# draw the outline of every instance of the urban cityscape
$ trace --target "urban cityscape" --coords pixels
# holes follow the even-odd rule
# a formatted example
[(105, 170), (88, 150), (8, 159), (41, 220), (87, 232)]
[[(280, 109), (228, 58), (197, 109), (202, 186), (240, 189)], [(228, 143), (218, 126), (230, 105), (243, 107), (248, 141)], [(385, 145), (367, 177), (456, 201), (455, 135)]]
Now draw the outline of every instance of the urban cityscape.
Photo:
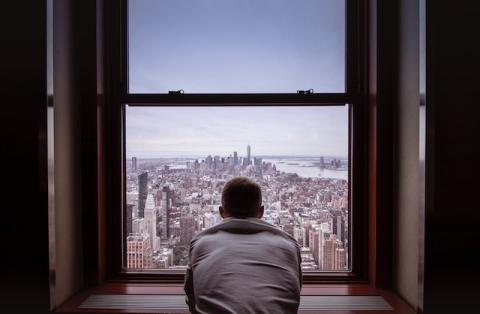
[(125, 248), (125, 258), (124, 265), (128, 271), (151, 269), (186, 269), (190, 240), (200, 232), (222, 221), (217, 208), (221, 205), (221, 195), (224, 184), (233, 177), (244, 176), (251, 178), (261, 186), (263, 203), (265, 210), (263, 219), (292, 236), (301, 247), (302, 271), (349, 271), (349, 252), (348, 159), (344, 157), (322, 156), (277, 156), (257, 155), (253, 153), (254, 148), (248, 144), (242, 150), (234, 151), (226, 156), (211, 154), (205, 156), (148, 158), (129, 157), (126, 163)]

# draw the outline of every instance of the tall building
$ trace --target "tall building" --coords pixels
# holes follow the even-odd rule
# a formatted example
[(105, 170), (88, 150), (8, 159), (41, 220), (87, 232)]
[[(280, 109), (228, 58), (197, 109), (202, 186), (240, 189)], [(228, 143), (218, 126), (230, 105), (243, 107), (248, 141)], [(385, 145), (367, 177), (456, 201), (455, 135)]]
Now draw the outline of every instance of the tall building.
[(326, 255), (325, 248), (325, 239), (329, 237), (329, 233), (324, 230), (325, 229), (320, 228), (318, 234), (318, 245), (319, 247), (318, 252), (318, 256), (317, 258), (319, 262), (318, 263), (319, 270), (326, 270), (325, 265), (325, 253)]
[(160, 234), (162, 239), (166, 239), (170, 236), (169, 227), (169, 220), (170, 202), (171, 194), (170, 190), (168, 186), (164, 186), (162, 190), (162, 192), (161, 205), (159, 219), (160, 217)]
[(145, 233), (146, 228), (145, 227), (145, 222), (144, 218), (138, 218), (138, 217), (132, 220), (132, 233)]
[(343, 245), (341, 241), (337, 239), (336, 235), (331, 234), (329, 238), (325, 240), (324, 249), (323, 270), (327, 271), (334, 270), (344, 270), (346, 265), (346, 259), (345, 250), (343, 249)]
[(337, 214), (333, 216), (332, 225), (332, 230), (333, 232), (342, 243), (345, 243), (345, 222), (344, 217), (340, 214), (342, 213), (337, 213)]
[(142, 218), (144, 217), (145, 203), (147, 198), (148, 192), (148, 172), (144, 172), (138, 176), (138, 185), (139, 189), (138, 202), (138, 217)]
[(311, 226), (312, 225), (308, 224), (304, 226), (303, 227), (303, 246), (306, 247), (310, 247), (309, 242), (309, 231), (311, 230)]
[(126, 234), (128, 235), (132, 233), (133, 231), (133, 209), (134, 205), (132, 204), (126, 204)]
[(323, 266), (322, 270), (328, 271), (330, 270), (334, 270), (335, 262), (335, 257), (336, 245), (335, 247), (336, 242), (333, 238), (337, 236), (331, 235), (330, 239), (326, 239), (324, 245), (323, 249), (324, 253), (323, 260)]
[(321, 269), (320, 267), (321, 263), (321, 259), (319, 258), (320, 254), (319, 249), (320, 248), (319, 243), (319, 233), (319, 228), (315, 226), (309, 229), (309, 234), (308, 239), (309, 237), (308, 246), (311, 251), (315, 261), (317, 264), (319, 269)]
[(261, 169), (262, 163), (262, 158), (260, 157), (255, 157), (253, 158), (253, 162), (254, 166), (257, 166), (255, 167)]
[(127, 268), (132, 269), (138, 269), (149, 268), (151, 264), (152, 254), (151, 255), (150, 240), (148, 234), (133, 234), (128, 236), (127, 237)]
[(320, 169), (325, 169), (325, 161), (323, 156), (321, 156), (320, 159)]
[(317, 264), (319, 270), (324, 270), (325, 264), (324, 266), (325, 256), (325, 239), (329, 237), (329, 234), (325, 225), (315, 225), (308, 229), (308, 246), (312, 253), (313, 257)]
[(341, 248), (337, 248), (335, 252), (335, 270), (346, 270), (347, 265), (346, 258), (346, 253), (345, 249)]
[(149, 193), (147, 197), (144, 214), (145, 223), (146, 231), (148, 234), (150, 239), (152, 251), (160, 251), (160, 239), (157, 235), (157, 211), (154, 201), (153, 194)]
[(239, 161), (238, 154), (235, 150), (233, 158), (233, 162), (235, 166), (239, 164)]
[(192, 214), (188, 214), (180, 217), (180, 244), (183, 245), (189, 245), (195, 233), (195, 220), (193, 215)]
[(132, 166), (131, 168), (132, 172), (136, 172), (137, 170), (137, 159), (136, 157), (132, 157), (132, 163), (131, 167)]
[(249, 145), (247, 145), (247, 165), (250, 165), (251, 163), (251, 146)]
[(294, 225), (293, 235), (295, 239), (299, 244), (300, 246), (304, 246), (304, 228), (301, 226)]
[(210, 154), (205, 160), (205, 162), (207, 166), (208, 169), (211, 169), (213, 166), (213, 158)]

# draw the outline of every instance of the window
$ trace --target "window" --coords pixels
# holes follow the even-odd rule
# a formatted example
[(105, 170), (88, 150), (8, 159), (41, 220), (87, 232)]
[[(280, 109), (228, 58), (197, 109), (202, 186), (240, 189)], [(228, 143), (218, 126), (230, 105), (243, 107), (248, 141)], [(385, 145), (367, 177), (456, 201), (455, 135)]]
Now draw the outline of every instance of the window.
[(300, 89), (313, 89), (317, 92), (328, 93), (345, 93), (345, 0), (186, 0), (130, 0), (128, 8), (129, 89), (130, 93), (165, 93), (169, 91), (182, 89), (187, 93), (293, 93)]
[(219, 222), (218, 209), (223, 184), (235, 175), (250, 176), (261, 185), (266, 220), (292, 235), (302, 247), (302, 266), (306, 282), (331, 279), (360, 278), (365, 267), (364, 184), (364, 111), (359, 95), (362, 81), (361, 70), (356, 61), (361, 57), (356, 35), (356, 24), (359, 20), (357, 1), (321, 0), (244, 0), (158, 0), (123, 0), (119, 13), (123, 27), (118, 30), (118, 53), (112, 52), (111, 76), (112, 158), (112, 217), (111, 266), (114, 272), (132, 278), (178, 281), (182, 279), (188, 256), (188, 243), (195, 234)]
[[(304, 271), (345, 271), (349, 269), (348, 196), (348, 105), (323, 107), (313, 106), (284, 106), (166, 107), (126, 106), (126, 214), (127, 270), (152, 269), (183, 269), (187, 264), (189, 244), (195, 234), (218, 223), (221, 219), (218, 212), (223, 186), (229, 179), (240, 175), (250, 177), (260, 184), (265, 208), (264, 220), (282, 229), (296, 239), (301, 246)], [(149, 243), (149, 245), (137, 246), (136, 251), (130, 249), (132, 244)]]

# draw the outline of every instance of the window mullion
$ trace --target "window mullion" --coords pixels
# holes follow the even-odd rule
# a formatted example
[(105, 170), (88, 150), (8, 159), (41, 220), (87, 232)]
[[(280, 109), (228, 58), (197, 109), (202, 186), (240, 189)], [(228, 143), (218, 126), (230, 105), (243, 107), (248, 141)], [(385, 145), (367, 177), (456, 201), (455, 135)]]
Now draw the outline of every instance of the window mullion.
[(160, 94), (127, 94), (121, 97), (120, 103), (127, 103), (131, 105), (154, 104), (174, 104), (197, 105), (219, 105), (232, 104), (253, 105), (264, 104), (281, 105), (298, 104), (319, 106), (324, 105), (330, 106), (335, 105), (343, 105), (346, 103), (351, 103), (355, 97), (344, 93), (333, 93), (323, 94), (307, 94), (303, 95), (295, 94), (180, 94), (176, 95)]

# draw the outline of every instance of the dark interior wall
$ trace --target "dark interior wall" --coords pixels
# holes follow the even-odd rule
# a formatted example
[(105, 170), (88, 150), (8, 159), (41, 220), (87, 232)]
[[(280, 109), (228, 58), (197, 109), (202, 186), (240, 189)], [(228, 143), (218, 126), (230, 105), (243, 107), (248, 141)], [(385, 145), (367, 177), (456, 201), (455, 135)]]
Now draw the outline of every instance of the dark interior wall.
[(479, 149), (480, 123), (479, 89), (480, 83), (480, 55), (478, 18), (480, 14), (480, 7), (476, 1), (455, 1), (433, 0), (426, 3), (426, 123), (427, 129), (425, 238), (424, 301), (423, 308), (425, 313), (473, 313), (478, 311), (480, 251), (480, 210), (479, 201), (480, 153)]
[[(0, 147), (3, 167), (1, 174), (7, 190), (3, 190), (2, 205), (2, 248), (0, 313), (45, 313), (59, 305), (84, 286), (84, 275), (91, 273), (89, 264), (83, 258), (84, 249), (96, 248), (95, 242), (83, 246), (83, 227), (91, 227), (92, 240), (96, 237), (94, 219), (91, 225), (84, 225), (82, 221), (86, 212), (95, 212), (91, 205), (95, 205), (96, 190), (95, 181), (97, 173), (94, 167), (96, 159), (96, 118), (96, 95), (97, 83), (95, 22), (97, 1), (58, 0), (12, 1), (3, 3), (1, 12), (2, 52), (0, 73), (2, 97), (2, 104), (0, 110), (2, 138)], [(49, 212), (49, 199), (52, 206)]]
[(2, 162), (1, 177), (2, 181), (1, 222), (2, 247), (0, 287), (1, 285), (0, 313), (46, 313), (49, 308), (48, 233), (47, 158), (46, 127), (47, 105), (46, 82), (46, 0), (30, 1), (16, 0), (2, 3), (0, 14), (1, 50), (0, 69), (0, 88), (2, 99), (0, 107), (1, 129), (0, 153)]
[(384, 1), (370, 0), (369, 4), (368, 17), (368, 92), (369, 114), (368, 121), (369, 181), (368, 197), (369, 209), (369, 280), (372, 286), (382, 288), (391, 288), (392, 282), (392, 254), (393, 234), (392, 230), (393, 196), (392, 182), (393, 178), (393, 121), (392, 116), (395, 106), (396, 76), (391, 74), (396, 72), (396, 35), (397, 21), (396, 6)]

